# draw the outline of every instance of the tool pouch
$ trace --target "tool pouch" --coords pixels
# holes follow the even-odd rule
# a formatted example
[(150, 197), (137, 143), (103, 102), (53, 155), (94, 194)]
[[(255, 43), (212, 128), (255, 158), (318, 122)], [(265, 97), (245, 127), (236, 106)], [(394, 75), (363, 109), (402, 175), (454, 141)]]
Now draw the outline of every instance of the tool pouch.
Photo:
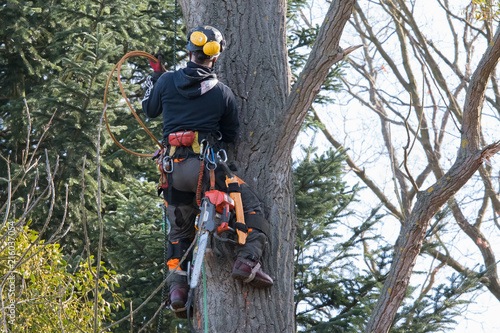
[(183, 146), (192, 146), (195, 140), (196, 136), (196, 132), (192, 131), (179, 131), (181, 132), (170, 133), (169, 136), (169, 144), (172, 146), (178, 147)]

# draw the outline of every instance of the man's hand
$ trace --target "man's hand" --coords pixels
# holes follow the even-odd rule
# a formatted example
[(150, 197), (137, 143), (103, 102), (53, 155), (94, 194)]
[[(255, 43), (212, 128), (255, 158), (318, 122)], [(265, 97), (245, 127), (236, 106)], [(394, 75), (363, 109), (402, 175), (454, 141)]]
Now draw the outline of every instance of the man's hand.
[(157, 62), (153, 62), (153, 60), (149, 59), (150, 64), (152, 68), (155, 72), (165, 72), (165, 70), (163, 64), (163, 55), (159, 53), (158, 53), (153, 56), (159, 60)]

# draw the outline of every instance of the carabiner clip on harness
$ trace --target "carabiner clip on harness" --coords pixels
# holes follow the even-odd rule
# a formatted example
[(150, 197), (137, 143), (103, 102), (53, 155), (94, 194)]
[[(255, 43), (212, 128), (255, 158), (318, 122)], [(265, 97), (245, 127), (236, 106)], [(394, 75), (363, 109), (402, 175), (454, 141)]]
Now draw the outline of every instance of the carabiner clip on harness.
[(173, 162), (170, 156), (166, 154), (167, 150), (167, 146), (163, 146), (163, 147), (155, 152), (152, 157), (152, 160), (156, 160), (157, 165), (160, 172), (160, 178), (158, 184), (157, 191), (159, 196), (164, 190), (167, 191), (169, 182), (167, 176), (173, 172)]

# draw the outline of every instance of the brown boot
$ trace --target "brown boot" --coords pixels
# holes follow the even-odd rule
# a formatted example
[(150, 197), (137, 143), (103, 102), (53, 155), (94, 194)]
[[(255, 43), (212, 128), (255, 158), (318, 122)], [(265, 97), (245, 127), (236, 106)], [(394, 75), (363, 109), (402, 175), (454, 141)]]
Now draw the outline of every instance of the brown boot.
[(241, 257), (238, 257), (233, 265), (232, 276), (234, 279), (241, 280), (245, 283), (248, 283), (253, 286), (257, 288), (267, 288), (273, 286), (273, 279), (268, 275), (262, 271), (260, 262), (257, 262), (249, 259), (245, 259)]
[(169, 278), (170, 294), (170, 307), (174, 313), (176, 317), (186, 319), (187, 315), (186, 303), (188, 299), (189, 286), (188, 285), (186, 276), (175, 273)]

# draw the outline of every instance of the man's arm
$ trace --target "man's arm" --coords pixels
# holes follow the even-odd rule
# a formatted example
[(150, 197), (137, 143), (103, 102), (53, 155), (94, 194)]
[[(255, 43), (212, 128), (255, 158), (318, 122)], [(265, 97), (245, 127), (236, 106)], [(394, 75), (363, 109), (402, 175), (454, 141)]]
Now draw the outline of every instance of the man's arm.
[(154, 90), (156, 82), (165, 71), (162, 63), (163, 57), (161, 54), (156, 54), (155, 57), (157, 57), (159, 61), (155, 62), (149, 59), (149, 63), (154, 71), (152, 75), (146, 79), (146, 92), (142, 101), (142, 108), (145, 114), (150, 118), (158, 117), (161, 113), (162, 109), (160, 91), (162, 90), (157, 87)]
[(160, 93), (161, 91), (159, 84), (155, 84), (163, 73), (155, 70), (151, 76), (146, 79), (146, 85), (147, 89), (144, 97), (142, 101), (142, 105), (144, 113), (150, 118), (158, 117), (162, 112), (162, 105)]
[(222, 91), (225, 103), (226, 108), (224, 113), (219, 123), (219, 129), (222, 135), (222, 141), (230, 143), (235, 141), (237, 135), (239, 130), (239, 124), (238, 111), (235, 98), (233, 93), (227, 86), (223, 86)]

